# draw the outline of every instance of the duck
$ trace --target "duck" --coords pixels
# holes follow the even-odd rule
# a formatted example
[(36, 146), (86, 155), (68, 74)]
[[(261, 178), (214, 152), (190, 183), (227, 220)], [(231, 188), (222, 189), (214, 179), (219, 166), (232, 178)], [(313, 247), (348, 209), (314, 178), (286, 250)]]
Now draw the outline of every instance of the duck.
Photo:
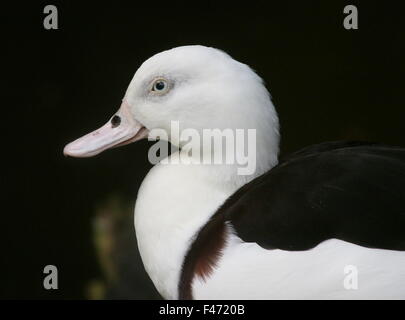
[[(405, 299), (405, 148), (359, 141), (343, 141), (327, 142), (307, 147), (279, 159), (280, 130), (278, 116), (270, 94), (261, 78), (249, 66), (234, 59), (222, 50), (200, 45), (187, 45), (154, 54), (139, 67), (128, 86), (118, 110), (104, 126), (66, 145), (63, 152), (70, 157), (90, 157), (117, 146), (121, 146), (146, 138), (161, 143), (169, 143), (177, 148), (155, 163), (140, 185), (135, 204), (134, 221), (137, 243), (144, 267), (158, 292), (167, 299)], [(233, 147), (225, 152), (223, 146), (172, 133), (173, 122), (181, 134), (190, 129), (200, 138), (209, 129), (213, 138), (223, 138), (226, 130), (244, 132), (243, 139), (235, 139)], [(225, 154), (244, 155), (247, 161), (199, 161), (202, 155), (212, 156)], [(246, 132), (254, 131), (253, 152), (247, 152)]]

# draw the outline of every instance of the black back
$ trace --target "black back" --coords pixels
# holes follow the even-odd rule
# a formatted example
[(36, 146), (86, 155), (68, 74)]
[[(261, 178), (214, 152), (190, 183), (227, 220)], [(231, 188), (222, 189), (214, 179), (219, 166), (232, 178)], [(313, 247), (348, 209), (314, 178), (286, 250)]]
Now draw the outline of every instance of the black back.
[(225, 219), (231, 222), (238, 236), (246, 242), (255, 242), (267, 249), (277, 248), (287, 250), (307, 250), (328, 239), (335, 238), (367, 247), (400, 250), (405, 250), (405, 148), (368, 143), (354, 142), (329, 142), (305, 148), (281, 160), (276, 167), (244, 186), (225, 202), (215, 215), (225, 215)]

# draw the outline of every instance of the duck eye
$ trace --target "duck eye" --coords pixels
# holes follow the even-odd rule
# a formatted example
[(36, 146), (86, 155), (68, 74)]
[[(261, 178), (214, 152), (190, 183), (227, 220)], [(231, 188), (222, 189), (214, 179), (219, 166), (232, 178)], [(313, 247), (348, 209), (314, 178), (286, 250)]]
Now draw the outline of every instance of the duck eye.
[(153, 85), (152, 90), (153, 91), (161, 93), (166, 91), (168, 86), (166, 81), (162, 79), (159, 79), (155, 81)]

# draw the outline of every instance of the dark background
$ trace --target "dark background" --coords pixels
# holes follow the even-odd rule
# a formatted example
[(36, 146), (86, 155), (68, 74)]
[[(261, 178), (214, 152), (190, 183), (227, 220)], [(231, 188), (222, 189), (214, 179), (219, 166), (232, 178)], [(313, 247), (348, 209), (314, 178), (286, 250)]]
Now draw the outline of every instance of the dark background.
[[(65, 144), (105, 123), (118, 107), (128, 84), (139, 65), (153, 54), (179, 45), (200, 44), (219, 48), (255, 69), (266, 82), (280, 116), (282, 138), (281, 149), (284, 154), (321, 141), (348, 139), (376, 141), (405, 147), (404, 122), (404, 77), (405, 57), (403, 10), (397, 2), (377, 1), (311, 1), (224, 2), (214, 1), (193, 2), (149, 1), (122, 3), (117, 1), (97, 2), (68, 1), (32, 2), (1, 6), (3, 59), (2, 112), (3, 203), (1, 212), (2, 240), (0, 287), (2, 298), (158, 298), (145, 273), (137, 253), (132, 213), (138, 187), (151, 166), (146, 159), (149, 142), (143, 141), (87, 159), (65, 158), (62, 153)], [(44, 265), (57, 265), (59, 273), (59, 290), (45, 291), (42, 286)], [(343, 25), (343, 7), (348, 4), (356, 4), (359, 11), (359, 30), (344, 30)], [(59, 12), (59, 30), (44, 30), (43, 25), (43, 7), (48, 4), (56, 5)]]

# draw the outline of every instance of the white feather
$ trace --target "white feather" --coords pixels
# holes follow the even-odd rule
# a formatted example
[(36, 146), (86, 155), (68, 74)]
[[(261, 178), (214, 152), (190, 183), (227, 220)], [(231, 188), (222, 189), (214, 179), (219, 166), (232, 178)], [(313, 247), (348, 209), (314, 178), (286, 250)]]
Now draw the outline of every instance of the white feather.
[[(261, 80), (249, 67), (234, 60), (226, 54), (216, 49), (199, 46), (189, 46), (172, 49), (153, 56), (139, 68), (129, 86), (125, 97), (135, 118), (149, 129), (162, 128), (170, 132), (170, 120), (179, 120), (181, 129), (192, 128), (200, 130), (209, 128), (257, 129), (257, 160), (256, 171), (250, 176), (237, 175), (237, 165), (206, 165), (158, 164), (148, 174), (139, 190), (135, 211), (135, 226), (139, 248), (145, 268), (159, 292), (167, 299), (178, 299), (178, 286), (180, 274), (185, 255), (197, 232), (217, 210), (222, 203), (240, 187), (277, 164), (279, 137), (279, 127), (277, 115), (268, 93)], [(405, 298), (405, 252), (365, 248), (337, 240), (325, 241), (312, 250), (297, 252), (277, 250), (266, 250), (253, 243), (245, 243), (232, 234), (216, 270), (206, 282), (196, 279), (193, 284), (194, 296), (199, 299), (298, 299)], [(161, 76), (173, 81), (174, 87), (167, 96), (152, 98), (145, 96), (145, 87), (152, 79)], [(359, 272), (359, 290), (346, 290), (343, 286), (345, 265), (355, 265)], [(181, 142), (170, 136), (170, 142), (181, 147)]]
[[(249, 67), (234, 60), (226, 54), (216, 49), (199, 46), (189, 46), (172, 49), (156, 55), (148, 60), (139, 68), (129, 86), (125, 98), (132, 107), (135, 117), (148, 128), (162, 128), (170, 132), (170, 120), (179, 120), (181, 129), (190, 128), (199, 130), (213, 128), (256, 129), (257, 147), (258, 152), (255, 173), (249, 176), (237, 175), (237, 164), (216, 165), (158, 164), (150, 171), (140, 187), (135, 208), (135, 226), (139, 248), (145, 268), (159, 292), (167, 299), (175, 299), (178, 295), (178, 283), (183, 260), (196, 232), (203, 226), (222, 203), (242, 185), (268, 170), (277, 163), (279, 136), (277, 115), (268, 93), (261, 80)], [(145, 84), (148, 80), (161, 76), (169, 78), (176, 83), (170, 95), (157, 100), (145, 98), (142, 93)], [(171, 139), (171, 143), (179, 145), (178, 141)], [(189, 157), (183, 152), (184, 157)]]
[[(215, 271), (206, 282), (197, 277), (193, 283), (193, 293), (195, 299), (405, 299), (405, 252), (397, 251), (367, 248), (335, 239), (330, 239), (307, 251), (266, 250), (254, 243), (246, 243), (239, 239), (236, 235), (232, 234)], [(352, 276), (357, 276), (357, 289), (345, 286), (345, 279)], [(345, 273), (345, 266), (355, 267), (357, 274)]]

